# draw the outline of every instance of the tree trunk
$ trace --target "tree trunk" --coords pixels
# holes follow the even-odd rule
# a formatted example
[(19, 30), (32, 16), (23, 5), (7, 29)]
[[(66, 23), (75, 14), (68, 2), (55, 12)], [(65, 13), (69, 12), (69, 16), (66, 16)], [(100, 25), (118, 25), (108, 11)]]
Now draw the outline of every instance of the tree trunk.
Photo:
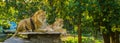
[(110, 34), (110, 43), (114, 43), (114, 35), (115, 35), (112, 31)]
[(81, 21), (82, 15), (80, 14), (83, 12), (78, 13), (77, 19), (78, 17), (78, 22), (77, 27), (78, 25), (78, 43), (82, 43), (82, 35), (80, 34), (82, 34), (81, 30), (82, 32), (81, 25)]
[(119, 35), (118, 31), (116, 32), (115, 33), (115, 40), (116, 38), (115, 43), (119, 43)]
[(78, 43), (82, 43), (82, 39), (81, 32), (81, 27), (80, 29), (81, 25), (79, 23), (78, 28)]
[(110, 43), (119, 43), (119, 34), (116, 30), (116, 32), (111, 32), (110, 37)]
[(110, 39), (109, 36), (110, 38), (109, 34), (102, 33), (103, 35), (104, 43), (110, 43)]

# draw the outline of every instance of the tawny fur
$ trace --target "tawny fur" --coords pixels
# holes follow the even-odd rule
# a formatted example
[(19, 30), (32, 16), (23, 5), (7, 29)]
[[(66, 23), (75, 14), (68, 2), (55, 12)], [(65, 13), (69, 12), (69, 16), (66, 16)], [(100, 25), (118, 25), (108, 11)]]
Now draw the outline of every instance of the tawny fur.
[[(46, 21), (46, 15), (45, 17), (46, 12), (42, 10), (40, 10), (36, 12), (35, 13), (32, 17), (25, 19), (21, 20), (18, 24), (17, 29), (15, 33), (12, 37), (15, 37), (18, 33), (19, 32), (40, 32), (41, 30), (39, 29), (42, 29), (46, 27), (47, 26)], [(33, 25), (31, 25), (31, 23), (30, 19), (32, 19), (33, 24), (34, 22), (35, 29), (33, 31)], [(42, 30), (43, 32), (45, 31), (43, 30)], [(27, 29), (26, 30), (26, 28), (27, 28)]]
[(66, 34), (67, 33), (65, 29), (63, 29), (63, 19), (59, 18), (56, 18), (55, 22), (52, 24), (46, 27), (48, 28), (45, 28), (49, 31), (47, 32), (51, 31), (55, 32), (59, 32), (63, 34)]

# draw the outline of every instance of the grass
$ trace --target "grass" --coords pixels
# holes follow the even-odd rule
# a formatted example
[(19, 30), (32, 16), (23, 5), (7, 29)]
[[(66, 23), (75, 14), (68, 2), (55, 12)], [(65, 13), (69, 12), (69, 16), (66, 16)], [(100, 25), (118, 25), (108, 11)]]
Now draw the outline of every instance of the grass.
[[(11, 34), (5, 34), (7, 35), (0, 36), (0, 42), (2, 42), (8, 38), (11, 37)], [(0, 35), (2, 35), (1, 33)]]
[[(103, 40), (99, 39), (95, 39), (95, 38), (91, 36), (92, 37), (88, 37), (82, 36), (82, 43), (103, 43)], [(78, 37), (77, 36), (73, 37), (74, 36), (67, 36), (69, 37), (62, 38), (63, 43), (78, 43)]]

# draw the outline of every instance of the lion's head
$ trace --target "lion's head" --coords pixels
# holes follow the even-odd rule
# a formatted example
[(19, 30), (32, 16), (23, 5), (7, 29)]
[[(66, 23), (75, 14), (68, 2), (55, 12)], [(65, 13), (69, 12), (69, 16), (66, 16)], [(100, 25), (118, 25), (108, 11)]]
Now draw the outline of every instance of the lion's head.
[(56, 18), (54, 23), (53, 24), (53, 28), (56, 29), (54, 28), (58, 29), (63, 27), (63, 19), (59, 18)]
[(46, 12), (42, 10), (37, 10), (39, 11), (35, 12), (35, 14), (31, 17), (34, 18), (35, 22), (37, 21), (41, 22), (45, 22), (46, 20)]

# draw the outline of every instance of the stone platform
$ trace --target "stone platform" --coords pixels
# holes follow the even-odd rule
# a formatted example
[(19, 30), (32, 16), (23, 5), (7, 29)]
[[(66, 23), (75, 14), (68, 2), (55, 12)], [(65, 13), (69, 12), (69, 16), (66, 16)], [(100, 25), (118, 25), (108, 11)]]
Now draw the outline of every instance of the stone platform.
[(60, 33), (58, 32), (19, 32), (19, 34), (24, 34), (28, 36), (28, 38), (27, 38), (30, 42), (31, 43), (62, 43), (61, 39), (60, 38)]

